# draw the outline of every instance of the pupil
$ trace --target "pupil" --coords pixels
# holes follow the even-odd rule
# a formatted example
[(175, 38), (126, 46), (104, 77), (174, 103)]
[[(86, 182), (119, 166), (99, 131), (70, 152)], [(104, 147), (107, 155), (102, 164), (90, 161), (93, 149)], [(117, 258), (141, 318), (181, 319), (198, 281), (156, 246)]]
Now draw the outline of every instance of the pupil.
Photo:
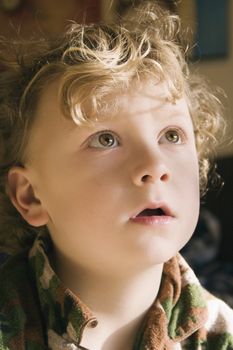
[(105, 135), (100, 135), (100, 136), (99, 140), (102, 145), (105, 146), (112, 146), (114, 143), (114, 139), (111, 134), (103, 134)]
[(168, 135), (168, 140), (170, 141), (177, 142), (178, 140), (178, 135), (174, 132), (170, 132)]

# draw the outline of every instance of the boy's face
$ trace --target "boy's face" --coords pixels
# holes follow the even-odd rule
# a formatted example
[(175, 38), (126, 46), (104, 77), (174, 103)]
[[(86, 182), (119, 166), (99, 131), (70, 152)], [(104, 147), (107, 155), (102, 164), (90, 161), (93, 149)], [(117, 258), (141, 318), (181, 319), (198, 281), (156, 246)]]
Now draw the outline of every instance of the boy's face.
[[(31, 157), (25, 166), (38, 203), (47, 214), (48, 218), (47, 224), (56, 249), (61, 259), (68, 259), (84, 269), (108, 272), (121, 271), (128, 268), (143, 268), (166, 261), (177, 253), (191, 237), (197, 221), (199, 209), (199, 182), (198, 161), (192, 123), (185, 99), (178, 100), (173, 104), (166, 99), (166, 85), (144, 86), (139, 90), (119, 97), (121, 107), (114, 118), (105, 118), (91, 126), (78, 126), (71, 120), (65, 119), (59, 109), (56, 84), (51, 84), (40, 100), (28, 148)], [(156, 210), (143, 210), (148, 208), (161, 208)]]

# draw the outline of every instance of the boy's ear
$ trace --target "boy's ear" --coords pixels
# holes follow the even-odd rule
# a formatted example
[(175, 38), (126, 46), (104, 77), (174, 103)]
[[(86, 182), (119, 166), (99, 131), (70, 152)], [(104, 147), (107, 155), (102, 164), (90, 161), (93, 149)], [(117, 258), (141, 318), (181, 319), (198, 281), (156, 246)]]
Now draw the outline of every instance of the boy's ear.
[(19, 166), (14, 166), (9, 170), (8, 175), (7, 190), (12, 203), (25, 220), (31, 225), (37, 227), (47, 224), (49, 220), (49, 216), (47, 212), (43, 207), (39, 199), (35, 195), (33, 188), (30, 182), (28, 174), (27, 169)]

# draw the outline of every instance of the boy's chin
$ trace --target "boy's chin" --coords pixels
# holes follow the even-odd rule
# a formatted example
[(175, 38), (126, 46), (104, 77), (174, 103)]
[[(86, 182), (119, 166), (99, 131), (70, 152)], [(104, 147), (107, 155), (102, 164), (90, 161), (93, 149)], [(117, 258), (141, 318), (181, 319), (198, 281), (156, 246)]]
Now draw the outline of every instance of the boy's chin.
[(178, 247), (171, 246), (167, 245), (167, 247), (160, 247), (160, 249), (156, 249), (153, 253), (152, 250), (145, 258), (145, 265), (147, 264), (152, 266), (154, 265), (158, 265), (163, 264), (167, 262), (179, 254), (180, 250), (183, 248), (184, 244), (182, 246)]
[(134, 265), (134, 268), (140, 270), (140, 271), (155, 267), (158, 265), (164, 264), (176, 256), (179, 252), (179, 250), (171, 249), (169, 249), (165, 251), (160, 251), (158, 250), (153, 253), (154, 252), (151, 252), (145, 255), (144, 258), (142, 256), (140, 260), (139, 257), (137, 261)]

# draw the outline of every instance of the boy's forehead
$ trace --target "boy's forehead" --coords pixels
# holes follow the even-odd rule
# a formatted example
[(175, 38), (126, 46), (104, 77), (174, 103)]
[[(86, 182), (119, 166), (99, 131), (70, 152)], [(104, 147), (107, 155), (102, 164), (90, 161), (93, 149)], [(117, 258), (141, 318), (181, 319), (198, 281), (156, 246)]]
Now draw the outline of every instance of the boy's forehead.
[[(128, 89), (123, 91), (119, 90), (105, 96), (102, 100), (98, 111), (96, 111), (92, 108), (91, 103), (86, 103), (84, 112), (87, 116), (88, 122), (82, 125), (91, 126), (96, 123), (111, 119), (114, 119), (123, 114), (127, 115), (143, 113), (153, 110), (155, 112), (160, 109), (173, 110), (179, 108), (179, 102), (169, 102), (169, 92), (167, 84), (163, 82), (156, 84), (147, 80), (146, 82), (138, 83)], [(71, 116), (66, 116), (62, 113), (61, 104), (59, 97), (59, 81), (54, 81), (48, 85), (42, 94), (37, 107), (34, 124), (36, 128), (43, 128), (43, 124), (48, 129), (53, 129), (59, 126), (63, 129), (63, 131), (68, 133), (75, 129), (83, 124), (81, 122), (78, 126)]]

